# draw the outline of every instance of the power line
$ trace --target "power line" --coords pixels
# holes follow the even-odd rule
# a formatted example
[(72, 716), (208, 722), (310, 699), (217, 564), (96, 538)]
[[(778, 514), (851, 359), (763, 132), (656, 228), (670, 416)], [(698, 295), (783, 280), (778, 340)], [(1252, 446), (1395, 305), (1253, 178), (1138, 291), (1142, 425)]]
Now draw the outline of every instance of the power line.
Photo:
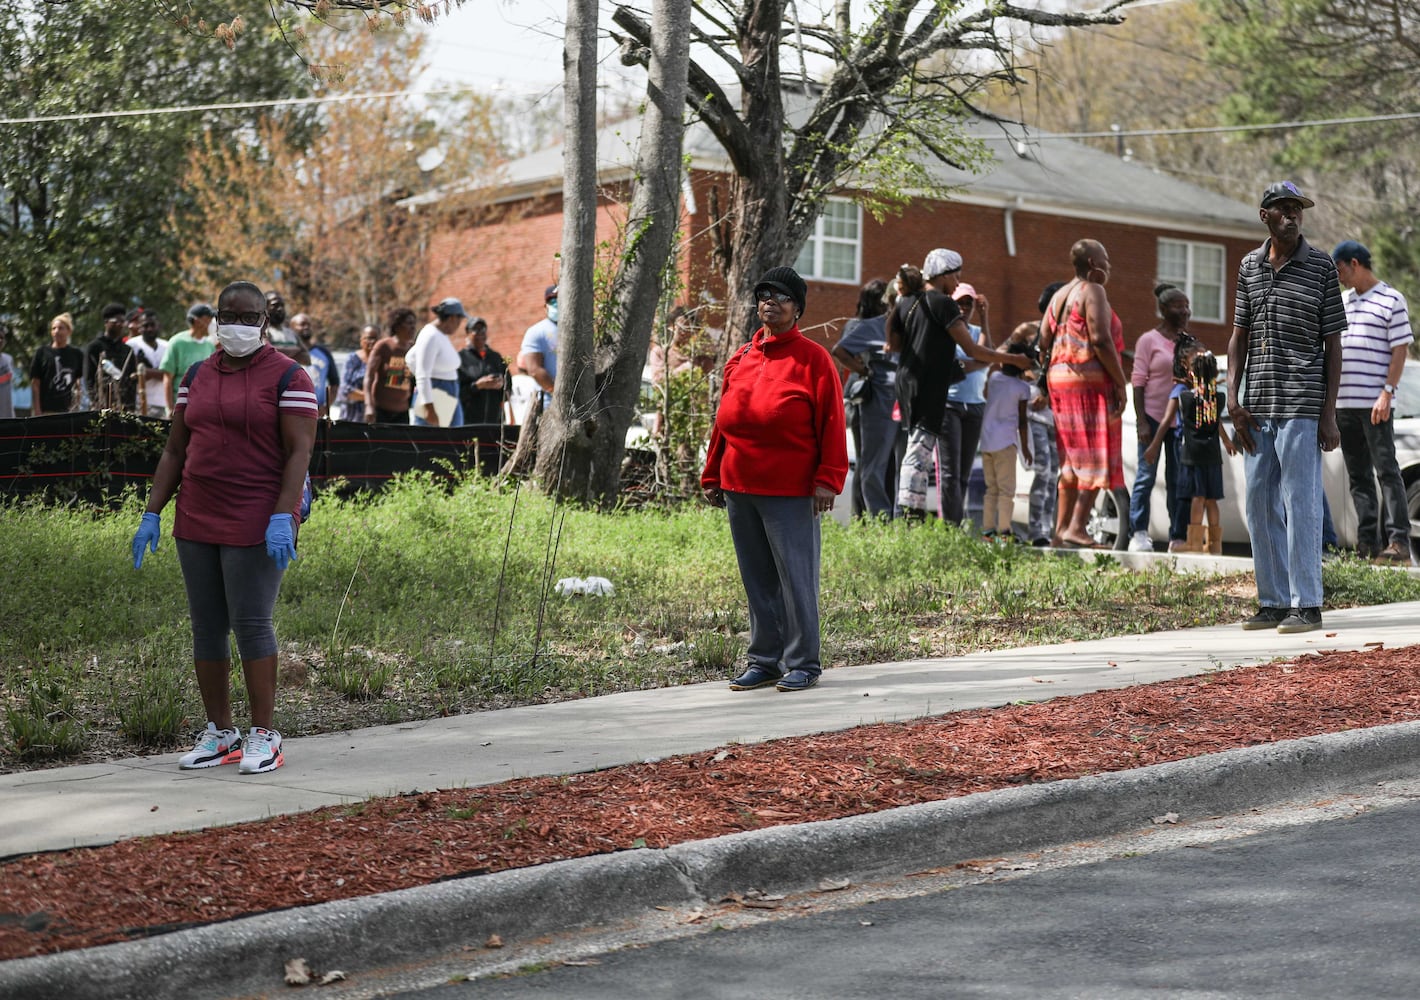
[(5, 118), (0, 118), (0, 125), (9, 125), (100, 120), (198, 112), (301, 106), (369, 100), (384, 100), (408, 97), (456, 95), (471, 92), (471, 87), (454, 87), (337, 95), (244, 102), (236, 102), (151, 108)]
[[(417, 88), (404, 90), (239, 102), (219, 103), (6, 118), (0, 118), (0, 125), (11, 125), (87, 121), (200, 112), (302, 106), (370, 100), (453, 95), (468, 93), (475, 88), (466, 87)], [(1133, 137), (1171, 136), (1290, 130), (1311, 127), (1340, 126), (1420, 119), (1420, 111), (1390, 114), (1266, 123), (1172, 128), (1148, 128), (1099, 131), (1059, 132), (1034, 132), (1030, 138), (1038, 141)], [(1018, 141), (1014, 136), (988, 136), (985, 141)]]
[[(1420, 119), (1420, 111), (1379, 115), (1309, 120), (1297, 120), (1285, 122), (1175, 128), (1154, 128), (1072, 132), (1038, 132), (1031, 135), (1031, 140), (1044, 141), (1060, 139), (1113, 138), (1128, 137), (1169, 136), (1288, 130), (1310, 127), (1339, 126)], [(1012, 136), (992, 136), (987, 141), (997, 140), (1016, 141)]]

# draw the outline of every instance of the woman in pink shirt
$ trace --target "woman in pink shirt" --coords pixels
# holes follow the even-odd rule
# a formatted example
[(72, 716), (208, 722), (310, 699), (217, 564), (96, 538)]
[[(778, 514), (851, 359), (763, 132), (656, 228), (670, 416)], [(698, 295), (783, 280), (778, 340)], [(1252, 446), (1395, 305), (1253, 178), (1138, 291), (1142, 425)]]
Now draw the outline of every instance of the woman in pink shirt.
[[(1153, 544), (1148, 533), (1152, 492), (1157, 478), (1158, 465), (1147, 460), (1146, 453), (1164, 415), (1175, 381), (1173, 372), (1175, 347), (1181, 336), (1186, 335), (1191, 312), (1189, 298), (1180, 287), (1162, 282), (1154, 288), (1162, 320), (1157, 327), (1142, 334), (1136, 345), (1131, 379), (1138, 440), (1138, 458), (1130, 505), (1130, 551), (1153, 552)], [(1185, 540), (1188, 520), (1186, 511), (1181, 521), (1178, 515), (1178, 438), (1176, 429), (1169, 429), (1166, 434), (1162, 451), (1165, 477), (1170, 542)]]

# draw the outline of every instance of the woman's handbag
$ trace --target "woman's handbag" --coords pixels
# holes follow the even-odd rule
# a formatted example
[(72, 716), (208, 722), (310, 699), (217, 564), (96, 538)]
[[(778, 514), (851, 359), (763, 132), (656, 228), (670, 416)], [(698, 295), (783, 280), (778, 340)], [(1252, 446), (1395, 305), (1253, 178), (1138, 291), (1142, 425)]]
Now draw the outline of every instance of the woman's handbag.
[(846, 404), (853, 406), (861, 406), (872, 398), (872, 384), (869, 378), (863, 375), (851, 372), (844, 386), (844, 400)]

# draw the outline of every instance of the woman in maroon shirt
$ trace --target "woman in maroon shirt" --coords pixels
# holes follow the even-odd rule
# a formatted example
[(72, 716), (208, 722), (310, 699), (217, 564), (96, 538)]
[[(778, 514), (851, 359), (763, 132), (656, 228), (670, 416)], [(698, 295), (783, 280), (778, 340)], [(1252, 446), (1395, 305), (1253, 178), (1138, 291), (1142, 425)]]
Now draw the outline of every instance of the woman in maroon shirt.
[(754, 289), (761, 328), (726, 364), (721, 395), (701, 484), (707, 502), (726, 508), (741, 575), (748, 598), (751, 636), (746, 669), (730, 683), (731, 690), (749, 690), (773, 685), (780, 691), (803, 691), (817, 684), (821, 672), (818, 606), (820, 552), (819, 515), (831, 510), (836, 496), (842, 491), (848, 467), (841, 383), (829, 351), (804, 337), (796, 325), (806, 303), (806, 283), (794, 269), (783, 265), (766, 272)]
[[(141, 567), (145, 551), (156, 552), (161, 532), (160, 513), (176, 494), (173, 534), (187, 594), (192, 627), (195, 673), (208, 722), (195, 748), (178, 761), (184, 770), (236, 763), (242, 774), (271, 772), (284, 764), (281, 734), (273, 728), (278, 658), (273, 612), (283, 574), (294, 557), (303, 491), (319, 415), (314, 388), (306, 371), (269, 344), (266, 298), (256, 284), (236, 281), (221, 292), (216, 313), (218, 351), (186, 372), (177, 390), (168, 441), (156, 469), (142, 523), (131, 544), (135, 568)], [(253, 724), (245, 737), (233, 723), (229, 683), (231, 634), (235, 634)]]

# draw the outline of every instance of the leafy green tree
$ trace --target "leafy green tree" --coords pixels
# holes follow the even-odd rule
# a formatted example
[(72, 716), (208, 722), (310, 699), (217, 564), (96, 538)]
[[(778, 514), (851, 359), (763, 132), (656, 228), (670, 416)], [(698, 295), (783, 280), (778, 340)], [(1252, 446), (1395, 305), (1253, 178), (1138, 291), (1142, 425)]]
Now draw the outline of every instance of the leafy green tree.
[[(310, 74), (262, 2), (243, 0), (228, 5), (231, 15), (221, 22), (174, 21), (160, 4), (72, 0), (68, 2), (9, 5), (0, 10), (0, 117), (10, 120), (0, 127), (0, 310), (15, 322), (14, 354), (25, 360), (46, 337), (48, 317), (63, 310), (75, 313), (80, 344), (99, 331), (98, 310), (110, 299), (156, 307), (168, 327), (179, 324), (185, 304), (176, 296), (180, 278), (174, 265), (181, 242), (203, 239), (202, 232), (173, 230), (169, 216), (184, 196), (178, 184), (189, 147), (207, 126), (230, 138), (251, 127), (255, 111), (213, 111), (103, 118), (111, 112), (295, 97), (308, 92)], [(233, 49), (223, 44), (234, 31), (245, 43)]]
[[(435, 271), (421, 254), (439, 230), (451, 231), (450, 216), (458, 212), (465, 228), (485, 205), (497, 156), (491, 129), (492, 101), (470, 93), (443, 96), (422, 110), (390, 99), (347, 99), (321, 104), (310, 120), (293, 131), (276, 110), (263, 112), (259, 130), (233, 148), (229, 136), (208, 130), (190, 152), (181, 180), (185, 197), (175, 229), (202, 232), (209, 238), (180, 247), (181, 271), (191, 297), (203, 297), (236, 275), (258, 274), (283, 293), (292, 311), (309, 312), (332, 340), (353, 347), (360, 325), (381, 322), (388, 308), (435, 301), (446, 274)], [(322, 77), (317, 87), (324, 97), (409, 91), (426, 68), (422, 55), (429, 34), (338, 15), (305, 27), (303, 52)], [(463, 179), (474, 191), (455, 193), (414, 213), (395, 203), (437, 183)], [(448, 254), (450, 269), (463, 254)]]
[(1411, 0), (1375, 0), (1362, 4), (1336, 0), (1278, 0), (1264, 5), (1234, 0), (1203, 0), (1208, 50), (1215, 63), (1240, 76), (1240, 82), (1221, 107), (1226, 120), (1241, 124), (1260, 125), (1327, 119), (1398, 116), (1366, 123), (1317, 125), (1257, 135), (1271, 145), (1276, 166), (1308, 182), (1318, 201), (1317, 217), (1328, 229), (1367, 241), (1376, 255), (1379, 274), (1414, 299), (1420, 291), (1420, 243), (1414, 221), (1420, 198), (1415, 179), (1420, 166), (1420, 118), (1412, 117), (1420, 96), (1420, 79), (1414, 72), (1420, 57), (1420, 7)]
[(1125, 22), (1029, 35), (1017, 42), (1023, 80), (998, 83), (988, 88), (984, 106), (993, 113), (1020, 120), (1043, 132), (1104, 134), (1100, 137), (1077, 140), (1114, 154), (1124, 155), (1185, 180), (1246, 201), (1264, 186), (1272, 173), (1271, 144), (1224, 133), (1128, 135), (1131, 131), (1206, 128), (1223, 124), (1218, 108), (1238, 89), (1237, 70), (1209, 58), (1204, 42), (1205, 16), (1197, 0), (1180, 1), (1129, 9)]

